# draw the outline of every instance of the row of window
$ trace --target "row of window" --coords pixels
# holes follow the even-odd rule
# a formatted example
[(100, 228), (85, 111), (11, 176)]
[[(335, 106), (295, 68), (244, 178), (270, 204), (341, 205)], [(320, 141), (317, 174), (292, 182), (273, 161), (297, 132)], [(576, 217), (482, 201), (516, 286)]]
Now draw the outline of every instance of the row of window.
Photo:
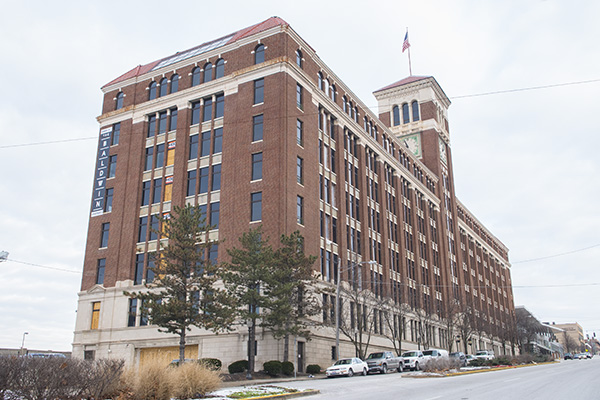
[[(411, 117), (408, 102), (401, 105), (402, 111), (402, 123), (406, 124), (411, 122)], [(418, 121), (420, 120), (419, 103), (415, 100), (410, 103), (410, 109), (412, 109), (412, 122)], [(397, 105), (395, 105), (392, 110), (393, 120), (393, 125), (397, 126), (401, 124), (400, 115), (400, 107)]]

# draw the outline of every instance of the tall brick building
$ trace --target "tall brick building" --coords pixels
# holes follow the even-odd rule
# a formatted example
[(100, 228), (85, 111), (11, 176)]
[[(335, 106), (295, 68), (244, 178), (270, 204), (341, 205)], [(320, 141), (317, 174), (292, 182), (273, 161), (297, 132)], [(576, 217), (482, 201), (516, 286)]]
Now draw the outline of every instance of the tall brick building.
[[(167, 351), (177, 346), (177, 337), (160, 333), (140, 313), (139, 304), (123, 295), (124, 290), (138, 290), (151, 277), (149, 254), (157, 250), (157, 239), (150, 227), (156, 228), (161, 215), (168, 214), (174, 205), (197, 204), (205, 208), (208, 221), (217, 227), (210, 235), (226, 242), (212, 248), (210, 258), (225, 261), (225, 247), (233, 245), (241, 233), (260, 223), (271, 239), (299, 230), (305, 238), (305, 251), (320, 258), (314, 266), (325, 286), (335, 287), (338, 272), (344, 289), (350, 276), (371, 292), (373, 300), (360, 306), (370, 308), (371, 349), (389, 348), (392, 331), (403, 335), (403, 349), (449, 346), (458, 334), (448, 323), (450, 303), (471, 314), (476, 322), (471, 348), (493, 348), (501, 354), (501, 339), (515, 318), (507, 248), (484, 227), (455, 196), (447, 110), (451, 102), (433, 77), (411, 76), (374, 92), (380, 107), (376, 116), (321, 60), (316, 53), (283, 19), (273, 17), (256, 25), (134, 69), (103, 86), (104, 95), (96, 173), (73, 348), (75, 357), (121, 357), (132, 363), (160, 350)], [(219, 336), (195, 328), (188, 337), (188, 357), (218, 357), (225, 365), (246, 356), (246, 328)], [(309, 343), (300, 339), (292, 352), (298, 352), (298, 370), (309, 364), (329, 365), (335, 342), (334, 315), (324, 311)], [(282, 344), (265, 331), (258, 333), (258, 363), (282, 357)], [(347, 337), (340, 335), (340, 356), (355, 355)], [(382, 320), (391, 313), (393, 322), (387, 327)], [(325, 304), (334, 304), (330, 295), (322, 297)], [(341, 309), (357, 306), (345, 301)]]

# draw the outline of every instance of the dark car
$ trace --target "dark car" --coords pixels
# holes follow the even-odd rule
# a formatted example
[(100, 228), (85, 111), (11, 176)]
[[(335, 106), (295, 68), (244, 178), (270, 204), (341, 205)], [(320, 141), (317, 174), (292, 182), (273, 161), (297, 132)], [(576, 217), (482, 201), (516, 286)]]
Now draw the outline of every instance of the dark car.
[(565, 353), (564, 356), (564, 360), (569, 360), (570, 358), (570, 360), (574, 359), (573, 355), (570, 353)]
[(462, 352), (453, 352), (449, 354), (450, 361), (451, 360), (456, 361), (459, 366), (463, 367), (467, 365), (466, 355)]

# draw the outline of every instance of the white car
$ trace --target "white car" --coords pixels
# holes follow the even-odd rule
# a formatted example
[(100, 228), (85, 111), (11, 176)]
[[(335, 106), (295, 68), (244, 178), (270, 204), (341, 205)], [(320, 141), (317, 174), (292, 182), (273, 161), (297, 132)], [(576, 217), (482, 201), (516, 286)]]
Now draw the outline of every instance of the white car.
[(364, 376), (366, 376), (368, 372), (368, 366), (365, 362), (358, 358), (348, 358), (344, 359), (340, 359), (333, 365), (326, 370), (326, 377), (344, 376), (348, 376), (350, 377), (356, 374), (361, 374)]
[(424, 356), (422, 352), (418, 350), (414, 350), (412, 351), (408, 351), (402, 354), (404, 361), (404, 365), (405, 369), (418, 370), (423, 366), (424, 366), (425, 362)]
[(493, 351), (485, 350), (480, 350), (476, 352), (475, 357), (476, 358), (486, 360), (491, 360), (495, 358), (494, 352)]
[(426, 363), (432, 360), (444, 359), (448, 359), (449, 357), (447, 350), (441, 349), (429, 349), (423, 351), (424, 358), (424, 362)]

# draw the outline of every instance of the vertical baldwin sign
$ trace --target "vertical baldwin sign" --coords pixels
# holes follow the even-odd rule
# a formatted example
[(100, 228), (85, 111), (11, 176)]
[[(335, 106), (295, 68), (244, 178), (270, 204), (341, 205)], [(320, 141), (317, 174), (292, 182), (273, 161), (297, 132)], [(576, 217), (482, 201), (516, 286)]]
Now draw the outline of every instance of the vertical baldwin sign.
[(109, 153), (109, 149), (111, 141), (112, 127), (108, 127), (100, 131), (100, 134), (94, 184), (94, 188), (92, 200), (92, 206), (91, 217), (102, 215), (104, 211), (104, 202), (106, 181), (108, 169)]

